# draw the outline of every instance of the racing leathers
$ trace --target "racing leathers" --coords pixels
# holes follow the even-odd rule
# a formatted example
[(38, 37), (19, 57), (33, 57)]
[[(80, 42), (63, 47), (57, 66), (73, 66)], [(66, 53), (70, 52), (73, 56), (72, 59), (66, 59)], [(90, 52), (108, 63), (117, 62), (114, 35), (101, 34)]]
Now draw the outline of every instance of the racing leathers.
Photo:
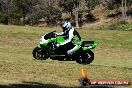
[(56, 33), (57, 35), (64, 36), (66, 37), (65, 42), (61, 43), (62, 44), (57, 45), (58, 47), (62, 45), (62, 46), (71, 42), (74, 44), (74, 47), (66, 52), (68, 53), (66, 54), (71, 55), (81, 47), (80, 44), (81, 46), (81, 38), (78, 32), (72, 27), (72, 28), (59, 33)]

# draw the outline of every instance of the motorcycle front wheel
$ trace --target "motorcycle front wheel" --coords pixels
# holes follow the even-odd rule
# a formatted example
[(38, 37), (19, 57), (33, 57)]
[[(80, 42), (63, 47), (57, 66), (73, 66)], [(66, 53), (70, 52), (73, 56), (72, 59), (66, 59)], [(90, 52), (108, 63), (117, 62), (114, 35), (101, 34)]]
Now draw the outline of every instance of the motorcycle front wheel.
[(49, 55), (47, 51), (37, 47), (35, 48), (34, 48), (32, 53), (34, 58), (37, 60), (45, 60), (49, 58)]

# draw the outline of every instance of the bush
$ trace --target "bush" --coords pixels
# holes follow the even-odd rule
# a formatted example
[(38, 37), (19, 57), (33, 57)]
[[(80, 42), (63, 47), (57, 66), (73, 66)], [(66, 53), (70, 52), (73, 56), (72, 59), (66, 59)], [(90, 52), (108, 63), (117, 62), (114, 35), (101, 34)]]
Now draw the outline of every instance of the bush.
[(0, 13), (0, 23), (7, 24), (8, 24), (8, 17), (5, 13), (1, 12)]
[(121, 30), (128, 31), (132, 31), (132, 24), (115, 24), (111, 25), (103, 25), (96, 28), (98, 30)]
[(96, 21), (96, 17), (91, 13), (90, 13), (85, 16), (88, 22), (92, 22)]
[(119, 24), (121, 25), (117, 25), (115, 28), (115, 30), (131, 30), (132, 32), (132, 24)]
[(113, 30), (123, 30), (130, 31), (131, 30), (132, 32), (132, 24), (120, 24), (116, 25), (112, 25), (108, 27), (108, 29)]

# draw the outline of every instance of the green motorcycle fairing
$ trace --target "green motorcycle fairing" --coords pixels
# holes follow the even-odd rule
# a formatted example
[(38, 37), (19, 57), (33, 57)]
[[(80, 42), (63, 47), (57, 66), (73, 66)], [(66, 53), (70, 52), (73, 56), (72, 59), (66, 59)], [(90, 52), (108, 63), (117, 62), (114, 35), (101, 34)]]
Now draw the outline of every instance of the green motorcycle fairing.
[(86, 51), (90, 49), (94, 49), (99, 43), (99, 41), (94, 41), (94, 42), (91, 46), (85, 47), (85, 45), (82, 49), (84, 50), (82, 51)]
[(66, 40), (62, 37), (56, 37), (58, 38), (53, 38), (46, 40), (45, 41), (43, 44), (39, 44), (38, 46), (39, 48), (43, 48), (47, 46), (50, 42), (54, 42), (58, 44), (59, 44), (65, 41)]
[[(53, 38), (46, 40), (47, 41), (42, 44), (40, 44), (39, 43), (38, 48), (43, 48), (47, 47), (47, 45), (51, 42), (55, 42), (57, 44), (63, 43), (65, 41), (64, 37), (60, 36), (59, 37)], [(82, 51), (87, 52), (87, 50), (94, 49), (99, 43), (99, 41), (93, 41), (95, 42), (91, 45), (87, 47), (88, 46), (85, 46), (79, 45), (82, 46)], [(81, 40), (80, 42), (82, 42)]]

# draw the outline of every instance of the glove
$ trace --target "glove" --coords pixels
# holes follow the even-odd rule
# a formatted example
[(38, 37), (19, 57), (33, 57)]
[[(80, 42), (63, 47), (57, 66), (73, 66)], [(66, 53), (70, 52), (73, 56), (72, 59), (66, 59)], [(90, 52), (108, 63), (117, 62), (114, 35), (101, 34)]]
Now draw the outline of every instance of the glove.
[(73, 51), (69, 50), (67, 52), (68, 55), (72, 55), (73, 53)]
[(60, 45), (61, 44), (56, 44), (56, 47), (59, 47)]
[(55, 33), (55, 37), (59, 36), (58, 35), (58, 33)]

